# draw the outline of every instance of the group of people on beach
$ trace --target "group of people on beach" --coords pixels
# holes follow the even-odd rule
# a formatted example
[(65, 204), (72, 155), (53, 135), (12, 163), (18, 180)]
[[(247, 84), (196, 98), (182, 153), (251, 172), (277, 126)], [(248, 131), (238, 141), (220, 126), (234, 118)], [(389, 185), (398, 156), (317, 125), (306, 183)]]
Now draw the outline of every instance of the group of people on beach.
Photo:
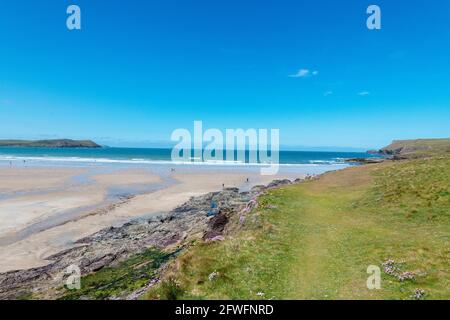
[[(11, 161), (9, 161), (10, 168), (11, 167), (13, 166), (13, 162)], [(26, 162), (26, 160), (23, 160), (24, 165)]]
[[(246, 178), (246, 183), (249, 183), (250, 182), (249, 178)], [(223, 182), (222, 187), (225, 188), (225, 184)]]

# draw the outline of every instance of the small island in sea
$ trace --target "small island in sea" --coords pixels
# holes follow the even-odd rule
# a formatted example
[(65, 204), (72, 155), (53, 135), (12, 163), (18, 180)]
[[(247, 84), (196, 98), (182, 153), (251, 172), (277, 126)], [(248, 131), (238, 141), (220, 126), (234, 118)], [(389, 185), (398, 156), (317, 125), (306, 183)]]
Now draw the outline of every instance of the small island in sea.
[(0, 147), (22, 147), (45, 148), (101, 148), (101, 146), (94, 142), (90, 140), (82, 140), (60, 139), (55, 139), (53, 140), (0, 140)]

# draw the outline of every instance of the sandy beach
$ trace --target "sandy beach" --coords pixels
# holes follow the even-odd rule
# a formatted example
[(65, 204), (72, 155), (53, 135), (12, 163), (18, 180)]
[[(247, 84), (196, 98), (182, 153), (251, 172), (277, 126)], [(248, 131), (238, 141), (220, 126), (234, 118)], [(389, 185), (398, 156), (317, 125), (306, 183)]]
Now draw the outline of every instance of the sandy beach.
[(244, 191), (255, 185), (269, 183), (275, 179), (292, 179), (301, 178), (304, 174), (288, 172), (274, 176), (261, 176), (257, 170), (235, 170), (231, 168), (224, 170), (209, 168), (194, 169), (187, 167), (179, 167), (174, 171), (168, 167), (162, 169), (117, 167), (111, 166), (85, 167), (12, 167), (2, 166), (0, 170), (0, 215), (1, 219), (0, 230), (0, 272), (43, 266), (51, 262), (45, 259), (51, 255), (74, 246), (74, 242), (107, 227), (120, 225), (131, 220), (164, 213), (187, 201), (191, 197), (214, 191), (220, 191), (224, 187), (237, 187)]

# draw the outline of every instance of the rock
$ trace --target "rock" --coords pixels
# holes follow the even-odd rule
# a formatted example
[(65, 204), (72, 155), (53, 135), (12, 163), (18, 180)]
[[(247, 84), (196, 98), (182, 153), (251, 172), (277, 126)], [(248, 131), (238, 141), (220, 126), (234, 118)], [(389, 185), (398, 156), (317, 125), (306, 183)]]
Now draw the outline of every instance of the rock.
[(235, 193), (239, 193), (239, 188), (231, 187), (227, 188), (223, 188), (225, 189), (223, 191)]
[(220, 212), (220, 213), (211, 219), (208, 223), (208, 230), (204, 232), (203, 240), (206, 241), (216, 241), (222, 236), (226, 226), (228, 224), (229, 220), (227, 216), (227, 215), (222, 212)]
[(267, 187), (268, 189), (271, 188), (275, 188), (283, 185), (287, 185), (293, 183), (290, 180), (286, 179), (282, 180), (275, 180), (270, 183)]
[(383, 158), (353, 158), (351, 159), (346, 159), (345, 162), (349, 163), (368, 164), (375, 164), (383, 162), (387, 160)]
[(252, 187), (250, 192), (255, 193), (259, 193), (263, 192), (266, 188), (266, 186), (262, 185), (258, 185), (253, 187)]

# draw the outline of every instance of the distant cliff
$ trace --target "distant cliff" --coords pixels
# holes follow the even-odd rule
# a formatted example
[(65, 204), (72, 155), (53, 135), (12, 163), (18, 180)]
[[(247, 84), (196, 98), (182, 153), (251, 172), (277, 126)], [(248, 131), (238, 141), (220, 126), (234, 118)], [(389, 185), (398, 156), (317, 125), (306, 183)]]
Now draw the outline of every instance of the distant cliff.
[(39, 140), (35, 141), (25, 140), (0, 140), (0, 147), (32, 147), (53, 148), (101, 148), (101, 146), (90, 140), (79, 140), (61, 139), (56, 140)]
[(450, 139), (419, 139), (415, 140), (394, 140), (390, 145), (379, 150), (380, 154), (400, 159), (419, 158), (427, 157), (435, 155), (446, 154), (450, 154)]

